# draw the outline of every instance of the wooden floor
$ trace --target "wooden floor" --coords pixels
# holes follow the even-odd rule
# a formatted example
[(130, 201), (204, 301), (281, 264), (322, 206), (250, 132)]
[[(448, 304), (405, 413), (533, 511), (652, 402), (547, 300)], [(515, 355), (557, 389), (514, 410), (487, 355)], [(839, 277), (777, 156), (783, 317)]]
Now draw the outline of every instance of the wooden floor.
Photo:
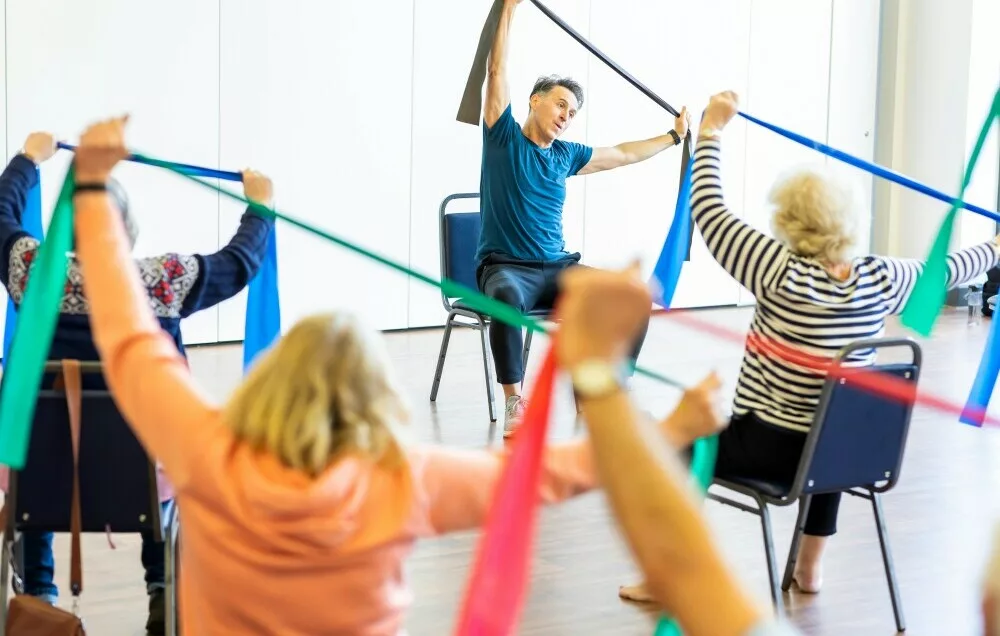
[[(955, 415), (917, 408), (900, 485), (884, 501), (910, 635), (970, 635), (979, 633), (979, 580), (1000, 495), (1000, 444), (996, 431), (975, 429), (959, 424)], [(655, 615), (617, 599), (617, 586), (633, 581), (636, 573), (611, 522), (602, 493), (593, 493), (542, 514), (531, 590), (520, 634), (651, 634)], [(468, 331), (454, 334), (437, 403), (427, 401), (442, 331), (431, 330), (386, 335), (392, 356), (412, 400), (416, 437), (469, 448), (501, 443), (488, 421), (478, 334)], [(869, 504), (848, 496), (841, 507), (840, 530), (830, 549), (823, 592), (817, 596), (789, 595), (785, 600), (793, 620), (807, 634), (838, 636), (845, 634), (886, 635), (896, 633)], [(137, 536), (115, 536), (117, 549), (112, 551), (104, 537), (85, 538), (85, 588), (83, 607), (90, 634), (135, 636), (144, 632), (145, 599)], [(449, 634), (467, 576), (477, 534), (467, 533), (422, 543), (408, 567), (416, 599), (408, 622), (413, 635)], [(736, 345), (696, 333), (661, 316), (654, 320), (639, 364), (689, 383), (713, 369), (721, 371), (731, 392), (742, 350)], [(969, 328), (962, 312), (953, 309), (943, 318), (933, 339), (924, 343), (925, 364), (921, 388), (962, 402), (973, 379), (990, 322)], [(767, 601), (766, 572), (757, 518), (708, 502), (705, 508), (725, 552), (751, 590)], [(240, 377), (240, 350), (236, 346), (194, 349), (189, 353), (195, 373), (221, 400)], [(678, 397), (676, 391), (638, 377), (634, 393), (642, 408), (664, 413)], [(568, 388), (563, 385), (554, 437), (566, 438), (575, 434), (574, 412)], [(743, 331), (751, 314), (746, 308), (699, 312), (704, 319)], [(786, 549), (795, 509), (778, 509), (774, 518), (778, 554)], [(58, 565), (67, 564), (67, 538), (57, 538)], [(530, 369), (533, 373), (547, 343), (537, 340)], [(58, 577), (63, 585), (68, 572), (60, 566)], [(903, 333), (893, 324), (889, 333)]]

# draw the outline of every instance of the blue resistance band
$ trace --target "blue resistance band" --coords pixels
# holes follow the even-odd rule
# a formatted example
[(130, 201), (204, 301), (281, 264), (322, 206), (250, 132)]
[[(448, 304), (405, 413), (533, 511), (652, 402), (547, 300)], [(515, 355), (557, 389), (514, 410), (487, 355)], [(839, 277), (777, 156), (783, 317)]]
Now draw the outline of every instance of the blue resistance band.
[[(42, 223), (41, 202), (40, 171), (36, 165), (36, 178), (35, 185), (29, 190), (21, 221), (23, 229), (38, 241), (42, 241), (44, 234)], [(17, 309), (12, 299), (8, 296), (6, 312), (2, 354), (4, 364), (6, 364), (13, 339), (17, 322)]]
[[(741, 111), (739, 115), (749, 121), (809, 148), (875, 175), (926, 195), (950, 205), (955, 202), (955, 197), (946, 194), (899, 173), (859, 158), (773, 124), (764, 121)], [(960, 207), (998, 222), (1000, 222), (1000, 214), (963, 201)]]
[[(214, 178), (226, 181), (231, 181), (238, 182), (242, 181), (242, 174), (238, 172), (224, 171), (191, 165), (172, 162), (163, 162), (149, 158), (134, 155), (130, 155), (126, 160), (137, 163), (162, 167), (172, 167), (186, 174), (203, 178)], [(58, 148), (75, 152), (76, 146), (59, 141)]]
[[(249, 284), (245, 324), (245, 334), (243, 350), (243, 366), (245, 371), (256, 357), (280, 336), (280, 298), (278, 290), (277, 259), (277, 244), (275, 228), (272, 224), (268, 237), (267, 251), (258, 272)], [(186, 164), (163, 161), (132, 155), (127, 160), (157, 167), (170, 168), (191, 176), (238, 182), (243, 181), (241, 172), (223, 171)], [(41, 242), (43, 235), (41, 208), (40, 174), (35, 185), (29, 192), (25, 209), (22, 215), (22, 224), (25, 230)], [(17, 311), (13, 301), (8, 298), (3, 345), (3, 360), (7, 361), (9, 349), (13, 340), (17, 318)], [(75, 146), (61, 142), (57, 144), (60, 149), (75, 151)]]
[(249, 369), (256, 357), (280, 337), (281, 331), (280, 308), (278, 285), (276, 223), (271, 226), (268, 238), (267, 250), (258, 272), (249, 285), (246, 312), (245, 332), (243, 348), (243, 367), (245, 372)]
[(685, 165), (675, 209), (674, 217), (652, 275), (657, 284), (653, 286), (654, 301), (665, 309), (669, 309), (679, 280), (683, 264), (689, 257), (692, 224), (690, 200), (692, 162), (688, 161)]

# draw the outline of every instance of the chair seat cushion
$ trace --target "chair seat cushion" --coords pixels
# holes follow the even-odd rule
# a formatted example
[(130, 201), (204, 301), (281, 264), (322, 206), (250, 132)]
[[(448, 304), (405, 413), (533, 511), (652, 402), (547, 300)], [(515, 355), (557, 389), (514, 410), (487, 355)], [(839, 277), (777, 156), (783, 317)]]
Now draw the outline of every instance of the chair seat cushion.
[(724, 476), (720, 475), (716, 480), (718, 484), (725, 487), (736, 486), (735, 490), (746, 489), (752, 490), (773, 499), (786, 499), (792, 488), (792, 484), (783, 482), (729, 475)]

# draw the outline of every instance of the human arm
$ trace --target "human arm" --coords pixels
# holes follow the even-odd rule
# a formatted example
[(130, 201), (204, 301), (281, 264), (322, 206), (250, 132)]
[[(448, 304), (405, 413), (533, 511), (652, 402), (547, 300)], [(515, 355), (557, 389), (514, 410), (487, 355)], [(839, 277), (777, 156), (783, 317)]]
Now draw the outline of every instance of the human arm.
[[(950, 289), (968, 282), (1000, 264), (1000, 235), (992, 240), (949, 254), (946, 259), (947, 273), (946, 288)], [(877, 257), (885, 266), (888, 272), (888, 293), (891, 300), (890, 313), (899, 313), (903, 311), (918, 279), (924, 268), (924, 261), (915, 259), (901, 259), (886, 257)]]
[[(508, 453), (429, 447), (415, 450), (410, 457), (422, 495), (422, 516), (428, 523), (431, 533), (437, 534), (478, 527), (484, 523)], [(539, 497), (544, 504), (555, 504), (598, 487), (590, 440), (579, 440), (546, 448), (542, 463)], [(697, 438), (715, 432), (719, 419), (705, 416), (714, 406), (716, 378), (711, 376), (702, 385), (687, 392), (676, 409), (654, 428), (659, 431), (659, 443), (665, 442), (676, 450), (687, 448)]]
[[(197, 279), (181, 307), (181, 316), (186, 317), (200, 310), (212, 307), (236, 295), (252, 280), (258, 271), (266, 254), (269, 234), (275, 220), (257, 212), (250, 206), (242, 215), (239, 227), (227, 245), (218, 251), (207, 255), (194, 255), (199, 263)], [(256, 171), (243, 170), (244, 197), (266, 208), (273, 206), (273, 185), (269, 178)]]
[(736, 636), (744, 634), (766, 616), (765, 611), (748, 595), (723, 559), (689, 484), (689, 479), (676, 454), (659, 441), (654, 431), (642, 422), (625, 394), (617, 392), (605, 398), (581, 401), (582, 412), (594, 445), (595, 462), (611, 507), (654, 599), (691, 635)]
[(710, 252), (719, 264), (738, 282), (756, 296), (772, 287), (786, 267), (790, 253), (780, 242), (762, 233), (732, 214), (723, 197), (721, 170), (721, 141), (719, 133), (737, 112), (737, 96), (732, 93), (724, 93), (712, 97), (702, 120), (692, 170), (691, 210), (693, 218)]
[(582, 175), (591, 174), (642, 162), (681, 142), (687, 134), (690, 117), (685, 106), (675, 120), (675, 126), (670, 133), (644, 140), (626, 142), (613, 146), (595, 148), (590, 160), (577, 174)]
[(1000, 526), (995, 526), (993, 532), (992, 550), (985, 569), (982, 590), (982, 614), (984, 629), (984, 636), (1000, 636)]
[(484, 123), (488, 128), (492, 128), (510, 103), (507, 73), (507, 66), (509, 34), (514, 13), (517, 6), (523, 0), (503, 0), (503, 6), (488, 61), (487, 72), (486, 95), (484, 106)]
[[(22, 238), (32, 242), (29, 248), (21, 243), (19, 247), (19, 257), (25, 257), (25, 248), (32, 252), (37, 246), (37, 237), (29, 240), (30, 232), (23, 225), (23, 214), (28, 202), (29, 193), (38, 183), (38, 165), (52, 156), (56, 149), (54, 137), (47, 133), (32, 133), (27, 137), (22, 151), (13, 158), (0, 176), (0, 280), (9, 290), (10, 282), (10, 264), (12, 249)], [(24, 290), (14, 290), (15, 295)]]
[[(505, 451), (496, 452), (458, 449), (431, 446), (410, 451), (410, 462), (413, 467), (417, 485), (419, 518), (423, 534), (441, 534), (479, 527), (487, 518), (497, 485), (508, 457)], [(547, 447), (543, 454), (538, 497), (545, 504), (554, 504), (597, 488), (597, 484), (589, 441), (580, 440)]]
[[(638, 278), (637, 268), (625, 273), (580, 270), (566, 272), (560, 281), (562, 293), (557, 313), (561, 325), (556, 344), (560, 364), (571, 373), (590, 435), (598, 474), (618, 523), (656, 601), (678, 620), (684, 632), (693, 636), (741, 636), (762, 622), (768, 613), (750, 598), (727, 566), (715, 544), (676, 451), (663, 444), (657, 431), (636, 412), (626, 393), (616, 386), (599, 391), (581, 390), (580, 369), (596, 363), (614, 366), (622, 361), (628, 344), (649, 313), (650, 293)], [(687, 420), (688, 439), (716, 433), (724, 424), (716, 403), (719, 380), (712, 376), (688, 391), (672, 417)]]
[[(218, 412), (195, 384), (184, 360), (154, 317), (132, 256), (120, 213), (106, 191), (80, 191), (74, 198), (77, 255), (81, 264), (85, 291), (90, 307), (90, 321), (95, 343), (103, 363), (105, 378), (119, 408), (148, 452), (162, 463), (174, 486), (181, 490), (191, 479), (191, 467), (215, 436), (223, 434), (222, 427), (212, 425)], [(82, 135), (75, 159), (77, 184), (107, 184), (114, 165), (128, 154), (124, 141), (124, 118), (94, 125)]]

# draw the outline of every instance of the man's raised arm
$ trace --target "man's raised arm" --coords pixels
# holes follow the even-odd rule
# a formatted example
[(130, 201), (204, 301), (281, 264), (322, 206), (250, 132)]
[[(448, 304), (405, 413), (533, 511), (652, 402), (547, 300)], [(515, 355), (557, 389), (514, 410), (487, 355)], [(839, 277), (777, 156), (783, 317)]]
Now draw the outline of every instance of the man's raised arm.
[(489, 57), (486, 88), (486, 97), (484, 105), (484, 120), (487, 127), (492, 127), (497, 121), (510, 103), (509, 91), (506, 68), (508, 43), (510, 28), (516, 6), (523, 0), (504, 0), (504, 4)]

